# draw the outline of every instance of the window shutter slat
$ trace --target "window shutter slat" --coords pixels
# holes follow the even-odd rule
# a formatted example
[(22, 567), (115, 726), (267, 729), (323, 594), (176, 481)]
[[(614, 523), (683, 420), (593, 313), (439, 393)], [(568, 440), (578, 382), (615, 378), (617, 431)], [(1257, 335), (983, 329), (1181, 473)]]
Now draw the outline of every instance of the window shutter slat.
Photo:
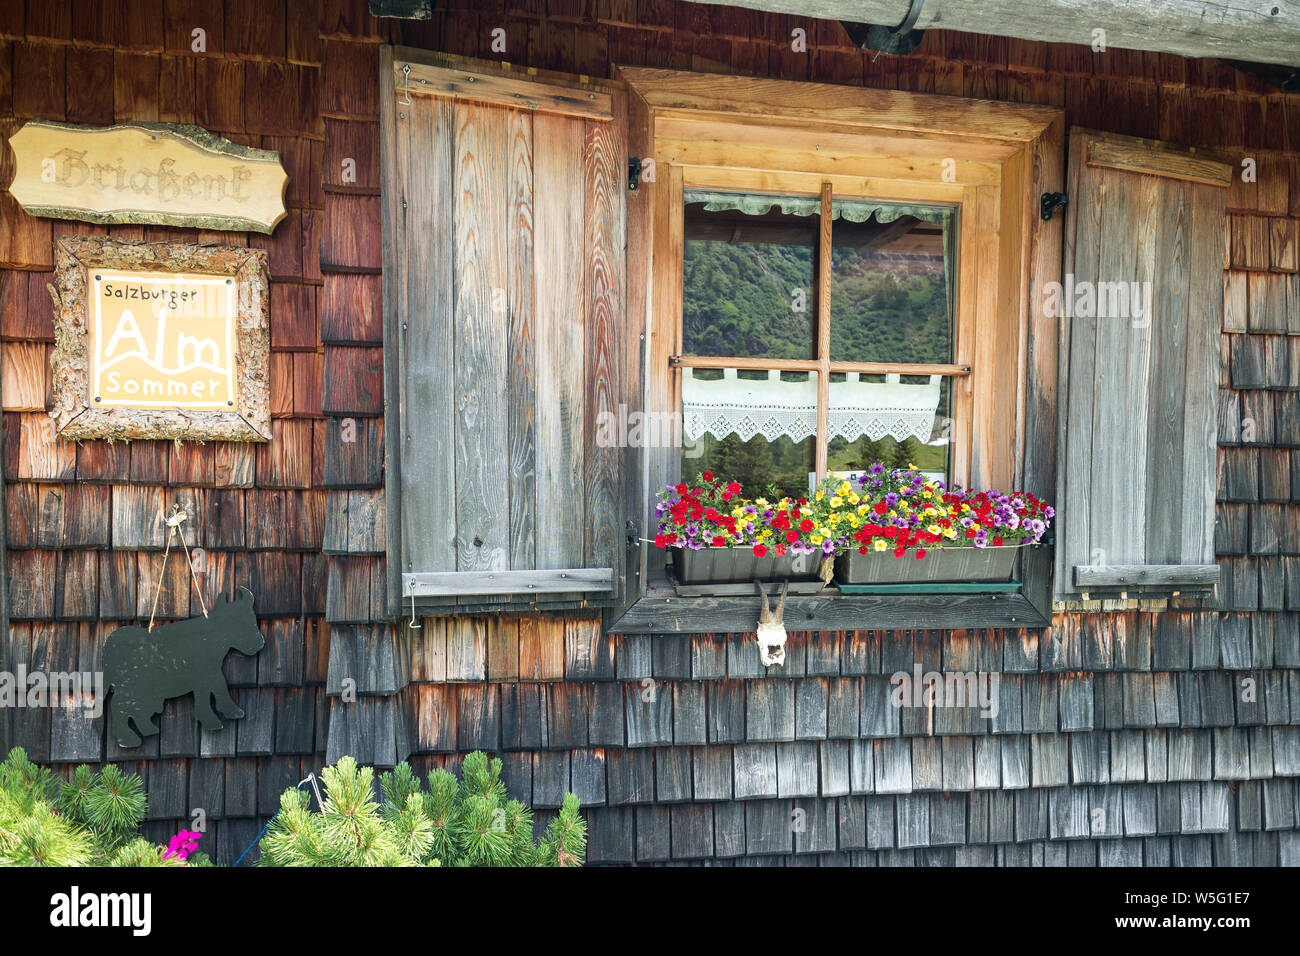
[(1227, 166), (1175, 147), (1075, 130), (1070, 141), (1070, 187), (1061, 308), (1064, 314), (1061, 364), (1056, 591), (1058, 599), (1075, 599), (1088, 592), (1203, 589), (1215, 583), (1213, 536), (1218, 333), (1222, 304), (1222, 252)]
[(456, 61), (457, 73), (490, 72), (503, 94), (460, 96), (455, 85), (430, 89), (397, 89), (382, 118), (385, 144), (393, 144), (385, 166), (385, 313), (391, 379), (388, 435), (390, 508), (399, 516), (401, 533), (390, 537), (390, 595), (427, 606), (479, 610), (523, 604), (557, 607), (614, 602), (622, 581), (621, 514), (625, 480), (621, 449), (598, 446), (596, 423), (622, 400), (625, 257), (625, 124), (603, 109), (592, 115), (555, 105), (554, 84), (571, 84), (578, 99), (592, 93), (621, 117), (623, 90), (550, 75), (534, 97), (525, 78), (505, 74), (500, 65)]
[[(400, 178), (384, 187), (387, 215), (394, 220), (400, 242), (385, 243), (385, 309), (396, 313), (395, 347), (386, 347), (386, 362), (396, 361), (401, 396), (399, 421), (386, 427), (387, 441), (399, 449), (400, 483), (390, 491), (401, 504), (400, 571), (456, 571), (454, 423), (451, 398), (454, 393), (453, 367), (446, 359), (454, 335), (453, 316), (454, 221), (453, 190), (455, 110), (451, 101), (416, 97), (406, 109), (409, 121), (396, 127), (396, 155), (392, 160)], [(399, 490), (420, 485), (428, 489), (427, 493), (406, 495)]]
[(538, 317), (537, 406), (537, 566), (541, 568), (578, 567), (583, 561), (584, 491), (584, 336), (587, 277), (583, 258), (585, 243), (584, 121), (558, 116), (534, 116), (534, 155), (537, 241), (535, 270)]

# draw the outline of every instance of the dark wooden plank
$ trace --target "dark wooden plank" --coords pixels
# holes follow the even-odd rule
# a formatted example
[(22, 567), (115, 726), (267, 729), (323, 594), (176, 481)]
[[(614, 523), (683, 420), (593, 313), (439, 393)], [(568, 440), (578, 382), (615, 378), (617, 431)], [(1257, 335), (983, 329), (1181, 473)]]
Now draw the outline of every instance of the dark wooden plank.
[[(453, 108), (447, 101), (418, 98), (404, 110), (406, 119), (399, 119), (391, 102), (384, 109), (381, 128), (385, 141), (385, 242), (389, 257), (383, 300), (387, 328), (397, 346), (390, 367), (390, 397), (398, 402), (400, 419), (386, 430), (390, 466), (397, 470), (403, 495), (388, 495), (390, 525), (400, 529), (400, 550), (390, 550), (390, 574), (408, 571), (450, 571), (456, 569), (455, 530), (446, 517), (455, 513), (453, 381), (445, 356), (453, 341), (453, 276), (454, 208), (453, 149), (455, 140)], [(399, 594), (394, 583), (389, 596)]]
[[(822, 631), (853, 630), (865, 620), (882, 629), (907, 629), (921, 624), (930, 628), (1042, 628), (1048, 621), (1023, 595), (994, 595), (858, 595), (850, 597), (787, 597), (786, 620), (799, 620), (802, 626)], [(758, 598), (666, 598), (652, 594), (638, 602), (607, 630), (624, 634), (671, 633), (727, 633), (735, 627), (735, 621), (758, 617)], [(748, 647), (749, 657), (757, 660), (751, 642)]]
[(1218, 565), (1195, 565), (1189, 564), (1159, 565), (1155, 564), (1141, 565), (1116, 564), (1112, 565), (1083, 565), (1073, 567), (1074, 582), (1082, 590), (1146, 585), (1161, 586), (1210, 586), (1218, 582), (1220, 573)]
[[(1091, 561), (1090, 506), (1090, 475), (1083, 467), (1092, 446), (1092, 410), (1096, 350), (1097, 322), (1093, 316), (1075, 316), (1069, 323), (1069, 342), (1063, 342), (1060, 376), (1059, 429), (1063, 455), (1057, 471), (1057, 507), (1071, 516), (1058, 530), (1056, 579), (1058, 597), (1069, 587), (1068, 567), (1085, 554)], [(1090, 277), (1098, 271), (1107, 179), (1084, 164), (1085, 139), (1076, 132), (1070, 138), (1068, 178), (1071, 200), (1067, 206), (1064, 245), (1064, 273)]]
[(584, 155), (585, 205), (585, 253), (587, 288), (584, 356), (585, 434), (594, 439), (586, 456), (583, 480), (586, 504), (586, 519), (583, 550), (587, 565), (614, 566), (621, 551), (624, 523), (618, 518), (622, 502), (621, 449), (614, 444), (599, 442), (600, 424), (616, 418), (621, 397), (622, 331), (625, 323), (625, 245), (626, 237), (624, 172), (627, 168), (622, 121), (615, 123), (586, 122)]
[(506, 110), (463, 105), (456, 108), (455, 273), (455, 424), (457, 570), (502, 570), (510, 563), (509, 512), (498, 506), (502, 489), (509, 486), (509, 454), (507, 428), (507, 316), (493, 304), (509, 286), (509, 265), (506, 259), (508, 207), (507, 178), (500, 158), (506, 156), (509, 132)]
[[(382, 343), (383, 298), (381, 277), (375, 275), (331, 273), (325, 276), (320, 296), (320, 340), (327, 344), (354, 345), (377, 345)], [(398, 253), (389, 245), (386, 249), (391, 256)]]
[(586, 280), (584, 203), (578, 198), (585, 194), (584, 128), (582, 121), (550, 115), (534, 114), (533, 122), (535, 326), (536, 358), (536, 441), (539, 452), (536, 480), (537, 510), (535, 525), (538, 568), (575, 567), (583, 563), (583, 538), (586, 516), (583, 476), (586, 472), (583, 440), (585, 397), (582, 357), (587, 346), (588, 289)]
[(509, 387), (507, 432), (509, 445), (509, 567), (519, 569), (536, 568), (535, 523), (536, 508), (536, 443), (535, 439), (536, 395), (533, 236), (534, 215), (533, 174), (533, 117), (526, 111), (512, 111), (508, 120), (506, 255), (509, 263), (507, 369)]

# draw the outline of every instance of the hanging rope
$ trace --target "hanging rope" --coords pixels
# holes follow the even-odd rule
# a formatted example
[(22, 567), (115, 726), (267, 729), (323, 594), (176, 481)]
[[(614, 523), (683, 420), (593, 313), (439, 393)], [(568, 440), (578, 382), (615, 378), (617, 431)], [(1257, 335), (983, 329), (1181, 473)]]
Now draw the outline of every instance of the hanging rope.
[(165, 573), (171, 549), (173, 536), (178, 537), (183, 549), (203, 614), (206, 619), (209, 615), (188, 545), (183, 534), (182, 525), (188, 518), (187, 513), (175, 504), (165, 522), (169, 529), (166, 542), (162, 567), (154, 584), (154, 595), (148, 627), (148, 631), (152, 632), (161, 591), (162, 578)]
[[(238, 867), (240, 863), (253, 847), (259, 843), (262, 837), (280, 814), (282, 808), (275, 812), (252, 842), (245, 849), (239, 856), (231, 868)], [(323, 802), (314, 772), (309, 772), (308, 776), (299, 782), (294, 789), (300, 790), (305, 784), (310, 783), (316, 798), (318, 807), (323, 813)]]

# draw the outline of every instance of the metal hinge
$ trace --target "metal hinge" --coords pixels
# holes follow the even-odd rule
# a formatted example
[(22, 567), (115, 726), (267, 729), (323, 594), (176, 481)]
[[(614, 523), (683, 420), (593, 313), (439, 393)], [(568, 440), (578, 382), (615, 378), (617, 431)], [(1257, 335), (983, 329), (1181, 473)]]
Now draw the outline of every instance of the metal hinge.
[(1067, 194), (1060, 192), (1044, 192), (1040, 198), (1040, 214), (1043, 221), (1050, 221), (1056, 209), (1065, 207), (1068, 202)]
[(628, 187), (629, 191), (638, 191), (639, 184), (642, 171), (642, 161), (640, 157), (630, 157), (628, 161)]
[(626, 532), (627, 542), (629, 546), (634, 546), (638, 543), (640, 538), (638, 525), (633, 520), (628, 519), (626, 523)]

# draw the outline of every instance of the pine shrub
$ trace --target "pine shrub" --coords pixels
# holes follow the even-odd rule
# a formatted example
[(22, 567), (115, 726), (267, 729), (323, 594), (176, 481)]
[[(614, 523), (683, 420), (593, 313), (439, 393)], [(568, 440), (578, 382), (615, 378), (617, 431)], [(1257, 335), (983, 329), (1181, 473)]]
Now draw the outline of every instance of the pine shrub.
[[(108, 765), (98, 772), (85, 765), (77, 766), (69, 782), (60, 781), (51, 771), (31, 762), (22, 748), (14, 748), (0, 767), (0, 866), (184, 866), (184, 861), (163, 856), (166, 850), (138, 836), (138, 829), (148, 805), (140, 777), (122, 773), (116, 766)], [(205, 865), (208, 861), (200, 854), (191, 857), (190, 865)]]
[(349, 756), (321, 772), (325, 795), (320, 813), (310, 809), (310, 794), (294, 788), (283, 792), (280, 810), (261, 842), (263, 866), (581, 866), (585, 855), (586, 829), (576, 796), (566, 793), (562, 807), (539, 842), (533, 838), (531, 809), (510, 797), (500, 777), (502, 762), (477, 751), (465, 757), (459, 777), (443, 769), (435, 769), (427, 776), (427, 790), (406, 762), (380, 775), (377, 795), (372, 767), (359, 767)]

